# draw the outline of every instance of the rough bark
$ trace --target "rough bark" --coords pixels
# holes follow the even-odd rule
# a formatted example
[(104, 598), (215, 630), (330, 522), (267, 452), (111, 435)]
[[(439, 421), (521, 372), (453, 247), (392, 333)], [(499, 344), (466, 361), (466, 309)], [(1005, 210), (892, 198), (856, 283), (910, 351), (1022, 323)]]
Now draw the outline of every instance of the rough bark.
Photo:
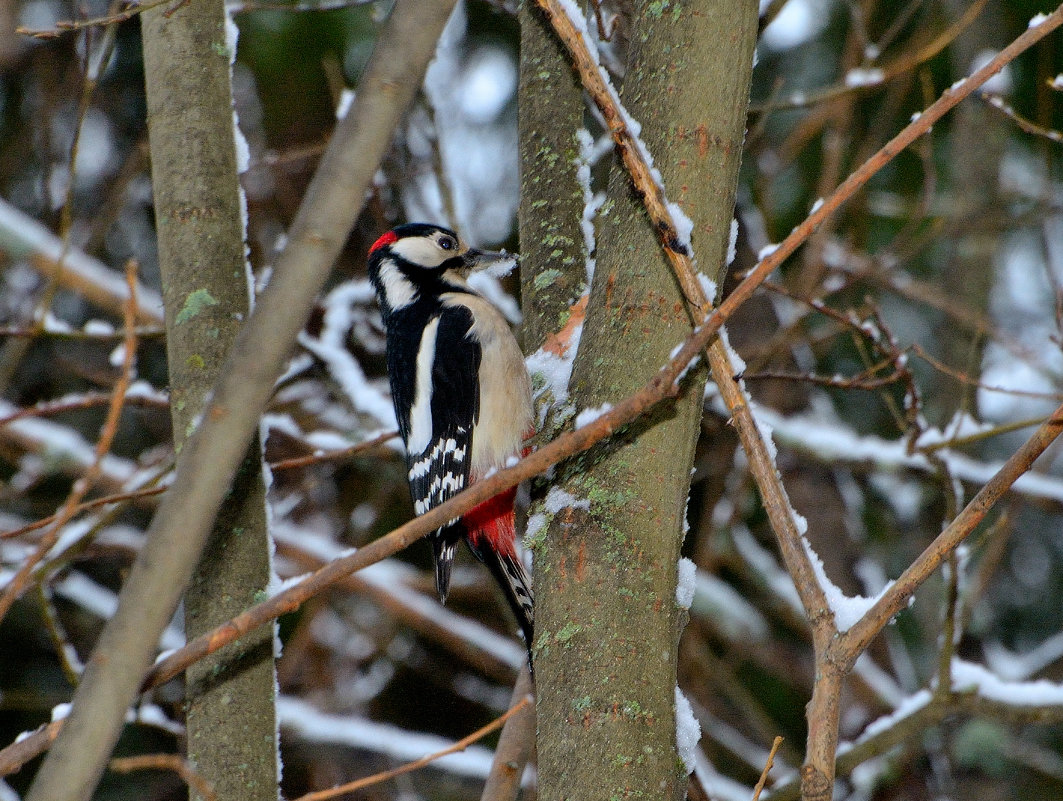
[[(693, 453), (701, 418), (703, 372), (693, 371), (685, 380), (680, 398), (561, 469), (559, 485), (590, 507), (562, 509), (536, 546), (538, 605), (535, 649), (539, 730), (539, 794), (542, 799), (684, 798), (686, 773), (676, 749), (675, 682), (681, 612), (675, 600), (677, 569)], [(637, 3), (623, 99), (629, 112), (643, 124), (642, 137), (653, 154), (670, 196), (694, 222), (693, 243), (702, 268), (718, 276), (725, 262), (742, 143), (756, 25), (756, 4), (748, 2), (674, 4), (666, 0)], [(658, 367), (690, 330), (690, 320), (680, 291), (626, 172), (615, 166), (609, 182), (609, 197), (598, 220), (598, 258), (585, 327), (570, 386), (578, 409), (626, 398)]]
[(536, 350), (550, 334), (562, 328), (571, 302), (586, 288), (585, 253), (581, 223), (584, 205), (583, 191), (577, 178), (578, 139), (575, 132), (582, 126), (584, 110), (583, 93), (561, 45), (531, 0), (521, 5), (520, 80), (518, 92), (521, 193), (518, 222), (520, 239), (524, 345), (527, 353)]
[[(230, 72), (223, 3), (210, 0), (190, 4), (168, 18), (163, 7), (146, 12), (142, 19), (152, 174), (167, 332), (167, 351), (175, 448), (180, 449), (204, 410), (205, 400), (249, 307), (233, 124)], [(187, 672), (187, 756), (197, 771), (213, 785), (219, 801), (274, 801), (278, 789), (274, 701), (273, 626), (264, 626), (233, 645), (197, 663)], [(185, 628), (190, 640), (249, 607), (270, 583), (271, 569), (260, 446), (256, 436), (243, 461), (185, 596)]]

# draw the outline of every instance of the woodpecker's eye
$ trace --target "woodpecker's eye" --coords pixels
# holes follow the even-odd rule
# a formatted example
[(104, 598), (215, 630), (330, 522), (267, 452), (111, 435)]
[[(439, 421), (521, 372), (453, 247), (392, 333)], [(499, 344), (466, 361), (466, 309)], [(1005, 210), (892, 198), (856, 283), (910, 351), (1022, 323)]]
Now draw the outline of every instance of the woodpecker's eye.
[(457, 245), (453, 239), (449, 237), (441, 237), (438, 243), (441, 249), (448, 251), (455, 249)]

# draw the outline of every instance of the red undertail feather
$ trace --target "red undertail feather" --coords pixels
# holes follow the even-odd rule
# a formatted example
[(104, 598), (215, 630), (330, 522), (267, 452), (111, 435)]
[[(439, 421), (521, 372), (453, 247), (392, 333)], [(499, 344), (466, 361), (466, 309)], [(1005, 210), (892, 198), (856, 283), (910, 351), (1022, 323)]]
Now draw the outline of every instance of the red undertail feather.
[(481, 503), (464, 515), (462, 519), (465, 525), (470, 544), (476, 549), (487, 547), (502, 556), (516, 557), (514, 502), (517, 487), (513, 487)]
[(393, 231), (389, 231), (377, 239), (368, 251), (370, 254), (380, 248), (397, 241), (398, 237)]

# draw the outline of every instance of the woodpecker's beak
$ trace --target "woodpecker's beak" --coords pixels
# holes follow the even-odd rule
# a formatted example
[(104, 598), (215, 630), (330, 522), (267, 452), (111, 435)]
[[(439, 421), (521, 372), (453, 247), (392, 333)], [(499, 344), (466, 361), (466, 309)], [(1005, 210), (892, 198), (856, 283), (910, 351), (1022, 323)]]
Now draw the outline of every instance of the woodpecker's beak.
[(470, 248), (462, 255), (465, 267), (470, 272), (488, 271), (497, 277), (501, 277), (512, 271), (516, 264), (517, 256), (504, 251), (486, 251)]
[(504, 251), (486, 251), (470, 248), (462, 255), (466, 268), (473, 272), (487, 268), (500, 261), (513, 260), (512, 256)]

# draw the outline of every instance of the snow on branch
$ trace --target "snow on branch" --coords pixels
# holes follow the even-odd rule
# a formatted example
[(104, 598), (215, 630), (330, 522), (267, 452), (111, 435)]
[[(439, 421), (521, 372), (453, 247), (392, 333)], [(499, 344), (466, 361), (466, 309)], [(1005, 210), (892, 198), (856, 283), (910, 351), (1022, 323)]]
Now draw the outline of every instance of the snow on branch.
[[(404, 730), (396, 726), (378, 723), (358, 716), (331, 714), (321, 711), (304, 700), (281, 695), (277, 700), (277, 714), (281, 730), (306, 742), (347, 746), (405, 761), (417, 759), (452, 746), (454, 742), (438, 736)], [(481, 779), (487, 777), (494, 753), (482, 746), (470, 746), (462, 753), (449, 754), (431, 762), (433, 766), (457, 775)]]

